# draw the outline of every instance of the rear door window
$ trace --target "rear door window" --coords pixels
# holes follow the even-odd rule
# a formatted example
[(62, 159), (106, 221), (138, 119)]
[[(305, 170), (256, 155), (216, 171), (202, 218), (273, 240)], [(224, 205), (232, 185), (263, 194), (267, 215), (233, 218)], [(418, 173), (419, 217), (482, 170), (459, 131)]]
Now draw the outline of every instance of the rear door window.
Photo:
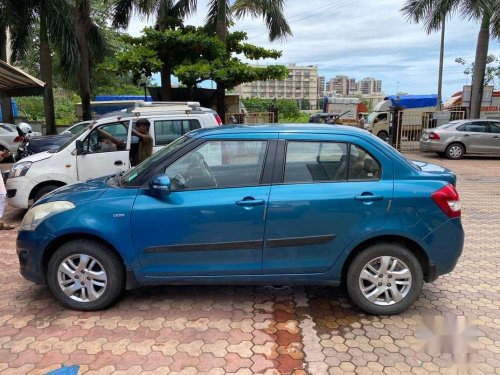
[(488, 126), (487, 122), (483, 121), (475, 121), (477, 122), (472, 122), (464, 124), (462, 129), (459, 129), (468, 132), (480, 133), (484, 133), (488, 132)]
[(489, 123), (490, 127), (490, 131), (491, 133), (500, 134), (500, 123), (495, 122), (491, 122)]
[(158, 120), (154, 121), (154, 125), (155, 143), (158, 146), (162, 145), (166, 145), (172, 142), (178, 138), (192, 130), (201, 128), (199, 121), (195, 119), (186, 119), (182, 120)]
[(363, 181), (368, 180), (379, 180), (381, 175), (381, 168), (379, 162), (364, 149), (356, 145), (351, 145), (349, 159), (349, 171), (348, 176), (349, 180)]

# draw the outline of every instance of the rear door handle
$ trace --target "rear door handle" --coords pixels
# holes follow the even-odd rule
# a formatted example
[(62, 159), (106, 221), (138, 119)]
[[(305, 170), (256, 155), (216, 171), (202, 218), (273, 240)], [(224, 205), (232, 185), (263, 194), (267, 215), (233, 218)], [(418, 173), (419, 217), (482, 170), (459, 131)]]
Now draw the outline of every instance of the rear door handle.
[(371, 194), (362, 194), (364, 195), (355, 196), (355, 200), (363, 202), (365, 202), (380, 201), (384, 199), (384, 197)]
[(498, 139), (500, 137), (498, 136), (493, 136), (494, 139)]
[(238, 206), (247, 207), (253, 207), (261, 205), (262, 205), (266, 202), (263, 200), (257, 200), (251, 197), (245, 197), (244, 199), (236, 202), (237, 207)]
[(114, 165), (119, 166), (123, 165), (123, 162), (119, 160), (117, 161), (116, 162), (115, 160)]

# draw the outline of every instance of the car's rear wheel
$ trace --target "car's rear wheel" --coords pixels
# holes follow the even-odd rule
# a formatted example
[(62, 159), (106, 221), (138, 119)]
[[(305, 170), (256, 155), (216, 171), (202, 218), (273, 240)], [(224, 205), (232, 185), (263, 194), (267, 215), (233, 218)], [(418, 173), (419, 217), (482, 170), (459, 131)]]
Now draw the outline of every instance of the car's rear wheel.
[(413, 253), (402, 245), (391, 243), (382, 243), (366, 248), (354, 258), (348, 269), (346, 278), (348, 294), (353, 302), (365, 312), (377, 315), (389, 315), (396, 314), (407, 308), (418, 298), (423, 282), (423, 271), (420, 263)]
[(50, 289), (53, 294), (61, 303), (70, 308), (85, 311), (99, 310), (107, 307), (117, 300), (124, 288), (124, 272), (122, 263), (110, 249), (99, 243), (88, 240), (75, 240), (62, 245), (51, 258), (48, 265), (47, 280)]
[(380, 131), (377, 135), (377, 137), (386, 142), (388, 141), (389, 137), (389, 136), (388, 132), (384, 131)]
[(465, 152), (465, 148), (462, 144), (458, 143), (453, 143), (449, 145), (448, 146), (445, 152), (446, 155), (448, 159), (456, 160), (460, 159), (464, 156)]

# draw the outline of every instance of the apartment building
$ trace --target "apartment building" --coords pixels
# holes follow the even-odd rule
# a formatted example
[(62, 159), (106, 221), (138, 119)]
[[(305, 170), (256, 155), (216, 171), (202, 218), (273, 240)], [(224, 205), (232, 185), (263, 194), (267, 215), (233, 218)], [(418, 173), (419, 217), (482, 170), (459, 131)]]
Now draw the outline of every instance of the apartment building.
[(239, 93), (242, 99), (252, 98), (271, 99), (292, 99), (298, 102), (303, 109), (318, 109), (318, 100), (321, 96), (318, 93), (320, 85), (318, 83), (318, 70), (316, 66), (299, 66), (295, 64), (287, 65), (289, 73), (286, 79), (282, 81), (278, 80), (260, 81), (245, 83), (235, 88), (234, 92)]
[(367, 94), (381, 93), (382, 91), (382, 82), (381, 80), (377, 80), (371, 77), (368, 77), (358, 82), (358, 91), (362, 94)]
[(319, 76), (318, 79), (318, 98), (320, 98), (324, 97), (325, 93), (325, 76)]
[(340, 95), (345, 96), (349, 95), (350, 82), (350, 78), (347, 76), (341, 75), (337, 75), (337, 76), (331, 79), (328, 83), (327, 88), (327, 92), (331, 95)]

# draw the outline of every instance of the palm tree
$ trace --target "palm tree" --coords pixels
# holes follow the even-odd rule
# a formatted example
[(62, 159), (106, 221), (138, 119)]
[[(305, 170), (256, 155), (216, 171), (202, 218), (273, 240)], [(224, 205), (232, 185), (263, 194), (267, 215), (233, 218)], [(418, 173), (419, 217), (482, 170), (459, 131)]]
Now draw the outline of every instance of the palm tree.
[[(7, 35), (8, 21), (6, 17), (8, 15), (7, 10), (7, 5), (5, 2), (0, 0), (0, 59), (6, 62), (8, 61), (7, 50)], [(13, 122), (13, 116), (11, 103), (11, 99), (6, 97), (0, 97), (0, 105), (2, 116), (2, 120), (5, 122)]]
[(71, 4), (73, 11), (74, 36), (79, 57), (71, 60), (78, 65), (74, 66), (68, 65), (64, 66), (65, 71), (70, 72), (76, 72), (79, 92), (82, 104), (82, 114), (83, 120), (92, 120), (91, 107), (91, 95), (90, 80), (91, 62), (93, 56), (95, 60), (102, 60), (107, 48), (106, 40), (99, 27), (92, 19), (91, 0), (73, 0)]
[(440, 28), (443, 20), (452, 15), (457, 13), (463, 18), (481, 21), (481, 23), (476, 49), (475, 66), (473, 77), (470, 118), (479, 118), (484, 82), (484, 77), (486, 68), (489, 44), (490, 37), (500, 38), (500, 8), (498, 0), (407, 0), (406, 5), (400, 10), (411, 20), (417, 22), (423, 22), (427, 32), (430, 33)]
[[(232, 3), (228, 0), (209, 0), (206, 24), (207, 30), (216, 34), (221, 41), (226, 42), (229, 25), (234, 21), (248, 15), (263, 18), (269, 31), (269, 37), (271, 41), (284, 38), (292, 34), (291, 29), (284, 15), (284, 8), (285, 0), (236, 0)], [(196, 10), (197, 0), (152, 0), (148, 2), (141, 0), (114, 0), (114, 26), (119, 27), (127, 27), (133, 10), (146, 15), (155, 15), (157, 19), (157, 27), (161, 30), (168, 28), (174, 28), (182, 19)], [(217, 88), (217, 109), (221, 117), (225, 118), (225, 85), (218, 83)], [(170, 82), (171, 71), (162, 71), (162, 88)]]
[(39, 59), (40, 71), (40, 79), (46, 83), (44, 94), (44, 105), (47, 134), (56, 134), (53, 88), (53, 64), (51, 47), (55, 46), (60, 50), (62, 66), (77, 66), (78, 53), (75, 49), (73, 25), (70, 18), (71, 10), (67, 0), (3, 0), (11, 3), (9, 10), (9, 15), (12, 40), (12, 61), (19, 61), (25, 54), (36, 31), (38, 31), (40, 55)]

